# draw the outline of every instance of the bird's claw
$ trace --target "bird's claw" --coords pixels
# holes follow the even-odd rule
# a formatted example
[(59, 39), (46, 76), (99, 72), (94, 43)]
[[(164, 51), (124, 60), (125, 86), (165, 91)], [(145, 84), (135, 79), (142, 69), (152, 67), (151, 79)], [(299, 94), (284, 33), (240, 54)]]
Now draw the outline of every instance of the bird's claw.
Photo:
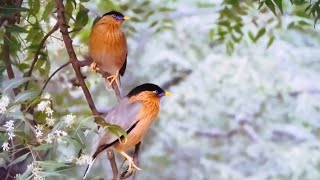
[(92, 63), (91, 63), (90, 67), (91, 71), (92, 71), (96, 73), (97, 73), (99, 69), (98, 65), (94, 62)]
[(117, 80), (115, 79), (118, 78), (114, 75), (112, 75), (106, 78), (109, 80), (109, 85), (112, 87), (113, 82)]
[(129, 157), (131, 158), (126, 159), (128, 160), (128, 164), (129, 166), (127, 171), (130, 172), (131, 172), (136, 169), (137, 170), (141, 171), (141, 169), (137, 166), (135, 164), (133, 160), (133, 158)]

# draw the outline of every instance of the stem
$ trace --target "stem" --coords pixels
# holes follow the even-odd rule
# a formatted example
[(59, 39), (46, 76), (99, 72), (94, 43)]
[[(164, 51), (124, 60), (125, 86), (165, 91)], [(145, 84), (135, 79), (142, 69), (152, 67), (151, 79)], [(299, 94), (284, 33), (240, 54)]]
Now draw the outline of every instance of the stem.
[[(50, 35), (54, 33), (58, 28), (59, 26), (58, 21), (53, 28), (47, 33), (41, 41), (38, 47), (33, 60), (29, 70), (26, 74), (26, 77), (30, 77), (31, 76), (36, 63), (38, 61), (39, 55), (44, 44)], [(25, 85), (25, 89), (28, 89), (29, 81), (27, 81)]]

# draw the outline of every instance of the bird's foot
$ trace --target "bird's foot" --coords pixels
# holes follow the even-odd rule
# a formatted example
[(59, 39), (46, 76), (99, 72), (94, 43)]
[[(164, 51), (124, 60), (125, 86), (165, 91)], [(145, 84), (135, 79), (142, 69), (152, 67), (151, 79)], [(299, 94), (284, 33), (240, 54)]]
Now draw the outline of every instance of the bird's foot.
[(127, 171), (130, 172), (134, 171), (135, 169), (141, 171), (141, 169), (137, 166), (135, 164), (133, 158), (129, 157), (128, 159), (127, 157), (128, 163), (129, 166)]
[(92, 62), (90, 66), (91, 71), (94, 71), (92, 72), (96, 73), (100, 70), (99, 69), (98, 65), (94, 62)]
[(112, 75), (108, 77), (107, 78), (109, 82), (110, 87), (112, 87), (113, 82), (116, 81), (117, 81), (117, 75)]

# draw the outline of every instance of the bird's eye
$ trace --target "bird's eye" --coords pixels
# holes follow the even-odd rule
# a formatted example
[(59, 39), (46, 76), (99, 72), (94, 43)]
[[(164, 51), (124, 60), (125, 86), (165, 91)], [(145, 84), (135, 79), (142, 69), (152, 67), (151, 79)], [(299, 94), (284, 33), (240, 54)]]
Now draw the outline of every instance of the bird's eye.
[(115, 18), (116, 18), (116, 15), (114, 14), (110, 15)]
[(156, 94), (158, 94), (158, 90), (156, 90), (152, 91)]

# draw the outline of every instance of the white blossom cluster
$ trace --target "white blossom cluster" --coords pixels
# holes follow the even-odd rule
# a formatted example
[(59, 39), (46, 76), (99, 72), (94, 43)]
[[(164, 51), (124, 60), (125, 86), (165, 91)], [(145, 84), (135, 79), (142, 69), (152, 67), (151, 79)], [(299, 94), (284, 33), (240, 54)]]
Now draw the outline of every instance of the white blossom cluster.
[(51, 103), (50, 98), (51, 100), (51, 95), (47, 93), (42, 96), (42, 97), (44, 100), (40, 102), (37, 106), (37, 109), (42, 112), (45, 112), (46, 116), (47, 114), (46, 120), (46, 124), (51, 127), (54, 125), (55, 121), (55, 119), (53, 117), (53, 112), (54, 112), (51, 107)]
[[(6, 129), (6, 133), (7, 133), (9, 137), (8, 136), (8, 140), (13, 140), (13, 139), (16, 135), (14, 133), (14, 121), (12, 120), (10, 120), (6, 122), (4, 126)], [(3, 151), (8, 151), (10, 147), (8, 146), (10, 146), (8, 142), (4, 142), (2, 145)]]
[(65, 131), (59, 130), (55, 130), (54, 133), (49, 133), (46, 139), (45, 138), (46, 143), (51, 144), (49, 143), (53, 143), (53, 140), (56, 139), (58, 143), (65, 143), (62, 138), (68, 135), (67, 134)]
[(70, 127), (68, 128), (72, 127), (72, 126), (74, 123), (76, 116), (72, 114), (68, 114), (64, 119), (64, 121), (66, 125), (66, 127)]
[(8, 96), (2, 96), (0, 100), (0, 114), (5, 114), (5, 113), (7, 110), (8, 106), (10, 102), (10, 100)]
[(32, 171), (32, 175), (34, 180), (43, 180), (45, 179), (42, 175), (41, 177), (41, 172), (44, 170), (40, 167), (39, 166), (36, 162), (34, 162), (30, 164), (27, 166), (27, 169)]
[(72, 157), (68, 160), (71, 162), (74, 162), (79, 165), (91, 165), (93, 162), (92, 157), (88, 155), (82, 154), (81, 155), (79, 158)]

